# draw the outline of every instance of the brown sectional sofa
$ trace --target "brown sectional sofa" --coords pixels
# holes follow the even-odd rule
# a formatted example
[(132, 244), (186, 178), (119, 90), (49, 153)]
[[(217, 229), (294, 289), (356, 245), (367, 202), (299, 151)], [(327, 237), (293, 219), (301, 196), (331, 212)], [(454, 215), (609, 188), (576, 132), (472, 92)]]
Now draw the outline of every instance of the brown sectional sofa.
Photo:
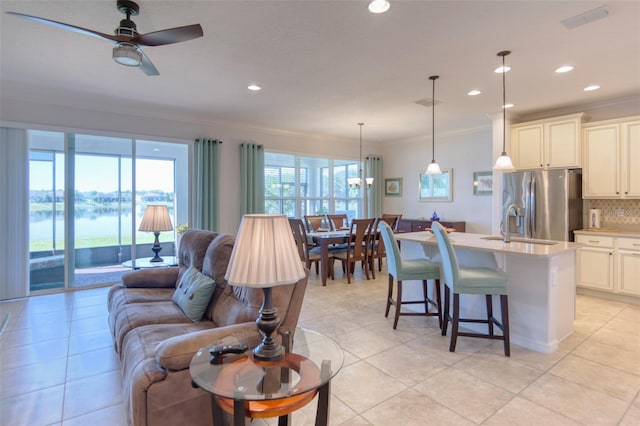
[[(224, 277), (233, 246), (233, 236), (192, 229), (183, 234), (179, 250), (177, 267), (136, 270), (124, 276), (123, 282), (112, 287), (108, 296), (109, 324), (114, 340), (114, 345), (122, 364), (122, 386), (129, 413), (128, 424), (138, 426), (212, 426), (210, 395), (205, 392), (192, 387), (189, 366), (192, 357), (198, 349), (234, 332), (242, 332), (249, 341), (259, 342), (260, 336), (255, 323), (263, 298), (263, 290), (229, 286)], [(172, 300), (172, 296), (183, 274), (191, 266), (196, 266), (203, 274), (215, 279), (215, 288), (207, 309), (200, 322), (192, 322)], [(297, 324), (308, 278), (308, 274), (296, 284), (274, 287), (273, 298), (281, 319), (280, 333), (293, 333)]]

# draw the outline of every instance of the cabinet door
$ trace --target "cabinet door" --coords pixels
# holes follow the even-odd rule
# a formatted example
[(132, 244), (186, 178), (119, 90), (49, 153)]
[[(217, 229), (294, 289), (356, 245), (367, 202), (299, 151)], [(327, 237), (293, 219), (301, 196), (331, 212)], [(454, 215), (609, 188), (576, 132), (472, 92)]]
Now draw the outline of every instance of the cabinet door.
[(532, 125), (514, 128), (512, 132), (512, 142), (515, 165), (516, 169), (540, 169), (544, 167), (543, 154), (543, 146), (544, 128), (543, 124)]
[(616, 123), (612, 125), (595, 126), (584, 129), (583, 138), (583, 149), (584, 153), (583, 172), (583, 198), (595, 198), (602, 197), (607, 198), (620, 197), (619, 182), (619, 162), (620, 150), (618, 141), (619, 127)]
[(618, 274), (619, 292), (632, 295), (640, 296), (640, 251), (618, 250), (618, 266), (617, 270)]
[(622, 124), (622, 138), (623, 152), (622, 175), (623, 185), (622, 189), (625, 197), (634, 198), (640, 198), (640, 121)]
[(562, 121), (549, 123), (545, 125), (545, 167), (550, 168), (561, 168), (580, 167), (581, 162), (580, 147), (580, 119), (571, 119), (573, 120)]
[(578, 286), (600, 290), (613, 291), (613, 249), (605, 249), (588, 247), (584, 247), (577, 250), (578, 277), (577, 282)]

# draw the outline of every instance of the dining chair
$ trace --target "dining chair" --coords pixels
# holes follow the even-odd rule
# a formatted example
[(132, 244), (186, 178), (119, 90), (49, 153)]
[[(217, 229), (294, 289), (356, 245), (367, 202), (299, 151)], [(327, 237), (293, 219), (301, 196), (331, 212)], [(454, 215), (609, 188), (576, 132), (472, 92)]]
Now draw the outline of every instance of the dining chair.
[(328, 220), (331, 230), (349, 229), (349, 223), (347, 214), (334, 214), (332, 215), (327, 215)]
[(369, 275), (370, 263), (369, 257), (370, 243), (370, 239), (375, 219), (353, 219), (351, 223), (350, 232), (350, 243), (343, 249), (338, 249), (331, 252), (332, 258), (341, 260), (343, 266), (343, 270), (347, 276), (348, 283), (351, 283), (351, 276), (354, 272), (355, 268), (355, 263), (361, 261), (365, 271), (366, 279), (370, 279)]
[[(400, 316), (437, 316), (439, 327), (442, 327), (441, 293), (440, 286), (440, 268), (438, 264), (432, 262), (425, 258), (403, 259), (392, 228), (386, 221), (379, 221), (378, 230), (387, 249), (387, 268), (389, 276), (388, 289), (385, 317), (388, 317), (391, 305), (395, 306), (393, 329), (395, 330)], [(418, 280), (422, 281), (423, 296), (421, 300), (403, 300), (403, 284), (404, 280)], [(424, 304), (424, 312), (402, 311), (402, 306), (411, 304)], [(435, 300), (429, 298), (428, 285), (428, 280), (433, 280), (435, 288)], [(394, 278), (397, 282), (397, 294), (396, 299), (393, 298)], [(436, 312), (430, 312), (430, 306), (436, 307)]]
[[(306, 267), (310, 270), (312, 264), (315, 264), (315, 271), (317, 276), (319, 273), (319, 264), (321, 260), (321, 253), (319, 247), (312, 248), (306, 232), (306, 228), (302, 219), (296, 218), (289, 218), (289, 222), (301, 260), (305, 263)], [(330, 269), (329, 274), (333, 280), (333, 273)]]
[(379, 231), (379, 223), (383, 222), (387, 223), (394, 233), (396, 228), (394, 227), (396, 220), (392, 217), (381, 217), (376, 219), (374, 226), (376, 232), (372, 233), (371, 240), (371, 246), (370, 267), (375, 279), (375, 260), (378, 259), (378, 271), (382, 271), (382, 259), (386, 257), (386, 249), (384, 241), (381, 237), (381, 233)]
[[(460, 267), (457, 258), (455, 251), (443, 226), (437, 222), (432, 222), (432, 229), (435, 235), (442, 260), (441, 266), (444, 276), (444, 310), (442, 330), (442, 335), (446, 336), (448, 321), (452, 322), (452, 330), (449, 350), (454, 353), (458, 336), (474, 337), (503, 340), (505, 356), (510, 357), (510, 345), (508, 311), (508, 280), (505, 274), (489, 268), (481, 267)], [(487, 319), (470, 319), (460, 318), (460, 294), (485, 295), (487, 314)], [(479, 323), (488, 324), (488, 333), (459, 332), (459, 322)], [(501, 317), (501, 323), (493, 315), (493, 295), (500, 295)], [(453, 312), (450, 316), (450, 295), (453, 291)], [(502, 335), (494, 335), (494, 325), (502, 331)]]
[(326, 215), (304, 215), (304, 222), (306, 226), (308, 232), (315, 232), (322, 229), (328, 230), (328, 225), (326, 222)]
[(402, 214), (389, 214), (383, 213), (381, 217), (386, 219), (389, 218), (393, 219), (393, 225), (391, 225), (391, 229), (392, 228), (394, 232), (397, 232), (397, 228), (400, 220), (402, 218)]

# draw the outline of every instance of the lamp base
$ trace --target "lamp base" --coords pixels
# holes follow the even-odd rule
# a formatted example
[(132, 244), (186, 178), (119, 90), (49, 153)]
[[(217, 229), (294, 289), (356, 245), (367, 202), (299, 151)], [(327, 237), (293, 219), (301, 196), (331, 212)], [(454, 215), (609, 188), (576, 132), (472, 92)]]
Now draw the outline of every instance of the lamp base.
[(277, 314), (277, 308), (273, 306), (272, 297), (272, 287), (263, 288), (264, 298), (263, 304), (260, 311), (260, 315), (256, 321), (258, 328), (263, 335), (263, 341), (253, 350), (253, 354), (256, 359), (264, 361), (272, 361), (280, 359), (284, 356), (285, 350), (283, 346), (273, 339), (272, 335), (277, 329), (281, 321)]
[(154, 252), (155, 256), (149, 261), (152, 262), (163, 262), (164, 260), (159, 255), (159, 253), (162, 249), (159, 242), (159, 232), (154, 232), (155, 239), (154, 243), (151, 249)]

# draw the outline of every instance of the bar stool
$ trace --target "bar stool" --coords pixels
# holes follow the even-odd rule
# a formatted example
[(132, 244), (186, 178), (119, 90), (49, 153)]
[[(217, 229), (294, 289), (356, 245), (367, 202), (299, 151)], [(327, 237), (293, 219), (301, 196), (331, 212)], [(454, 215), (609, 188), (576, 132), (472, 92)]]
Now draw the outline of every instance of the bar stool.
[[(378, 227), (387, 251), (387, 266), (389, 277), (389, 283), (385, 317), (388, 317), (391, 305), (395, 305), (395, 315), (393, 329), (396, 329), (399, 316), (438, 316), (439, 327), (442, 327), (441, 297), (440, 286), (440, 269), (438, 265), (422, 258), (408, 260), (401, 257), (400, 251), (392, 229), (385, 221), (379, 221)], [(403, 301), (402, 296), (403, 280), (421, 280), (423, 287), (423, 299), (419, 300)], [(415, 312), (401, 312), (402, 305), (407, 304), (424, 304), (425, 313)], [(428, 297), (427, 286), (428, 280), (435, 279), (436, 297), (437, 300), (433, 300)], [(396, 300), (393, 299), (394, 276), (398, 283)], [(437, 312), (429, 312), (429, 305), (431, 304), (437, 308)]]
[[(503, 340), (505, 356), (510, 356), (509, 324), (508, 315), (507, 277), (500, 272), (487, 268), (461, 268), (458, 263), (456, 254), (445, 230), (438, 222), (432, 222), (432, 229), (436, 237), (438, 246), (442, 259), (441, 267), (444, 273), (445, 282), (444, 291), (444, 314), (442, 330), (442, 335), (445, 337), (449, 319), (452, 323), (452, 331), (449, 351), (454, 353), (458, 336), (475, 337)], [(459, 294), (485, 294), (487, 319), (464, 319), (459, 317)], [(488, 324), (488, 334), (465, 332), (458, 332), (459, 322), (482, 323)], [(502, 323), (492, 316), (492, 295), (500, 295), (502, 318)], [(450, 298), (450, 291), (453, 291), (453, 314), (449, 316)], [(494, 335), (494, 324), (502, 331), (502, 335)]]

